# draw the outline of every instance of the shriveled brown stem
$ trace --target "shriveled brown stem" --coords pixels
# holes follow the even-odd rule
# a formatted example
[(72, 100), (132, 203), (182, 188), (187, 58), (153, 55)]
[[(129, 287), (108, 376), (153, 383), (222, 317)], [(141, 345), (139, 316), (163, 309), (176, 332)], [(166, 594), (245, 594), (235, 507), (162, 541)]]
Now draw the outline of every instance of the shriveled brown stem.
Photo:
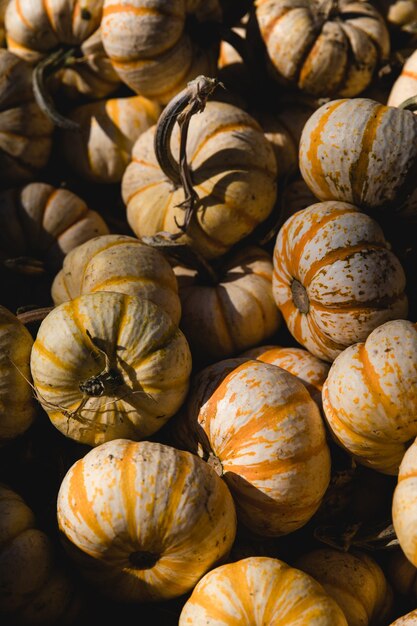
[(46, 272), (45, 264), (40, 260), (30, 257), (17, 257), (3, 260), (3, 265), (7, 268), (16, 272), (27, 275), (44, 275)]
[(27, 325), (34, 322), (40, 322), (44, 320), (47, 316), (53, 309), (54, 307), (44, 307), (27, 310), (21, 310), (23, 309), (18, 310), (16, 316), (22, 324)]
[[(193, 186), (190, 168), (187, 160), (186, 147), (190, 120), (193, 115), (204, 110), (208, 97), (219, 84), (217, 79), (199, 76), (189, 83), (187, 87), (171, 100), (164, 110), (158, 121), (155, 137), (155, 153), (161, 169), (176, 187), (182, 185), (184, 189), (185, 199), (180, 205), (185, 211), (185, 215), (183, 224), (176, 223), (181, 232), (186, 232), (189, 226), (192, 217), (199, 203), (199, 198)], [(180, 146), (179, 163), (176, 162), (171, 150), (171, 136), (176, 121), (180, 127)], [(180, 235), (169, 235), (172, 239)]]
[(412, 96), (400, 104), (397, 108), (398, 108), (411, 111), (416, 111), (417, 109), (417, 96)]
[(33, 69), (32, 80), (33, 90), (36, 101), (40, 109), (53, 121), (55, 125), (66, 130), (77, 131), (80, 129), (79, 124), (65, 117), (57, 111), (55, 104), (48, 90), (48, 79), (61, 68), (69, 64), (69, 60), (75, 57), (77, 50), (75, 47), (70, 49), (60, 49), (50, 55), (38, 63), (38, 65)]

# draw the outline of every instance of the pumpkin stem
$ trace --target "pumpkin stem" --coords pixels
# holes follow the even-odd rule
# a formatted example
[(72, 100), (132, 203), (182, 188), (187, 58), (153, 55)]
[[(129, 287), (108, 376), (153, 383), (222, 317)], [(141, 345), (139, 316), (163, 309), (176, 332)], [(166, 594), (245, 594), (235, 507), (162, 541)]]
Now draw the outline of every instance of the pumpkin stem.
[(104, 370), (97, 375), (92, 376), (86, 380), (79, 383), (79, 388), (81, 392), (90, 397), (100, 397), (106, 395), (112, 395), (116, 390), (125, 383), (122, 375), (117, 368), (113, 366), (109, 357), (105, 350), (100, 345), (101, 339), (92, 337), (91, 333), (86, 328), (86, 333), (93, 345), (104, 358), (105, 362)]
[(34, 68), (32, 76), (32, 83), (34, 95), (37, 103), (42, 112), (53, 121), (55, 125), (66, 130), (77, 131), (80, 129), (79, 124), (65, 117), (57, 111), (55, 104), (48, 90), (48, 81), (50, 77), (65, 66), (73, 63), (77, 53), (77, 48), (60, 48), (44, 59)]
[(291, 286), (292, 298), (295, 306), (301, 313), (306, 314), (309, 312), (310, 305), (308, 295), (306, 290), (302, 283), (295, 279), (292, 280)]
[(55, 307), (49, 307), (34, 308), (30, 307), (20, 307), (17, 311), (16, 316), (23, 325), (28, 325), (34, 322), (40, 322), (44, 320), (47, 316)]
[[(194, 189), (189, 165), (187, 160), (186, 149), (189, 125), (191, 119), (193, 115), (204, 110), (208, 98), (220, 82), (215, 79), (203, 76), (199, 76), (189, 83), (187, 87), (173, 98), (164, 110), (159, 119), (156, 130), (154, 148), (159, 165), (168, 178), (172, 181), (175, 187), (182, 185), (184, 190), (185, 200), (178, 205), (185, 210), (184, 222), (180, 224), (176, 221), (180, 233), (169, 236), (173, 239), (177, 238), (188, 229), (191, 219), (200, 201), (198, 195)], [(171, 136), (176, 121), (180, 127), (180, 142), (179, 163), (176, 162), (171, 150)]]
[(210, 452), (207, 460), (207, 464), (211, 466), (214, 470), (220, 477), (223, 476), (224, 471), (223, 468), (222, 464), (219, 458), (212, 452)]
[(187, 244), (173, 241), (169, 233), (161, 233), (160, 236), (148, 237), (142, 237), (142, 242), (156, 248), (181, 265), (188, 268), (196, 270), (199, 276), (205, 284), (213, 285), (217, 285), (220, 281), (219, 277), (217, 273), (210, 263), (199, 253)]
[(397, 108), (412, 111), (416, 111), (417, 109), (417, 96), (412, 96), (400, 104)]
[(22, 274), (29, 275), (44, 275), (46, 271), (45, 265), (43, 261), (30, 257), (21, 256), (9, 259), (4, 259), (3, 264), (6, 268)]

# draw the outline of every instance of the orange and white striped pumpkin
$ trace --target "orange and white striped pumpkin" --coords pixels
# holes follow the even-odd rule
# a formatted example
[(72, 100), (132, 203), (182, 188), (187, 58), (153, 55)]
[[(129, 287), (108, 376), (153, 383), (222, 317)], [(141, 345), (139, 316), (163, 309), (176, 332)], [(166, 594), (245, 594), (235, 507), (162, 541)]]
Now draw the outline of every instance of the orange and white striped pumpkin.
[(417, 610), (415, 610), (399, 618), (393, 622), (390, 626), (417, 626)]
[(324, 202), (313, 205), (289, 218), (282, 227), (277, 238), (274, 253), (273, 293), (290, 331), (298, 342), (319, 358), (329, 361), (334, 360), (338, 354), (353, 343), (364, 340), (374, 328), (391, 319), (406, 317), (408, 309), (404, 272), (398, 260), (390, 250), (380, 226), (372, 219), (350, 204), (339, 202)]
[(58, 496), (58, 520), (60, 529), (78, 550), (70, 550), (83, 569), (84, 575), (106, 595), (121, 601), (143, 601), (172, 598), (190, 591), (205, 572), (227, 555), (234, 541), (236, 530), (236, 516), (232, 498), (226, 486), (209, 466), (194, 455), (158, 443), (144, 442), (137, 443), (127, 440), (119, 439), (99, 446), (73, 465), (63, 480)]
[(6, 308), (0, 306), (0, 445), (13, 439), (27, 430), (34, 420), (36, 412), (29, 383), (31, 377), (29, 364), (33, 340), (30, 334), (23, 324)]
[[(251, 360), (242, 363), (224, 377), (232, 360), (223, 362), (200, 378), (199, 385), (193, 390), (182, 431), (187, 448), (207, 459), (225, 480), (234, 497), (239, 519), (254, 533), (264, 536), (276, 536), (289, 533), (304, 525), (319, 507), (330, 478), (330, 457), (319, 409), (303, 385), (296, 377), (273, 365)], [(202, 388), (199, 398), (195, 392)], [(216, 385), (219, 376), (223, 381)], [(196, 417), (198, 404), (201, 409)], [(205, 387), (200, 383), (208, 381)]]
[[(407, 99), (417, 95), (417, 51), (416, 49), (407, 60), (404, 65), (399, 76), (393, 85), (387, 102), (388, 106), (392, 106), (396, 107), (403, 103)], [(416, 4), (416, 12), (417, 10), (417, 2)]]
[(43, 261), (48, 268), (56, 271), (61, 267), (65, 254), (77, 246), (98, 235), (105, 235), (110, 231), (100, 214), (90, 209), (80, 197), (66, 189), (60, 189), (44, 183), (31, 183), (20, 189), (11, 189), (0, 194), (0, 256), (11, 258), (22, 256), (30, 256)]
[(393, 524), (401, 548), (408, 560), (417, 568), (417, 461), (417, 440), (409, 447), (403, 458), (399, 469), (398, 482), (394, 493), (392, 510)]
[(296, 567), (307, 573), (320, 583), (328, 594), (334, 599), (343, 611), (349, 626), (364, 626), (385, 624), (392, 606), (393, 594), (381, 568), (373, 558), (365, 553), (357, 552), (349, 553), (327, 548), (323, 548), (311, 552), (300, 557), (295, 563)]
[(196, 359), (220, 359), (234, 355), (245, 349), (258, 344), (272, 336), (281, 323), (281, 316), (272, 296), (272, 262), (269, 254), (260, 248), (251, 247), (244, 249), (233, 255), (223, 267), (217, 284), (210, 285), (200, 278), (196, 271), (180, 267), (173, 268), (177, 277), (182, 309), (181, 327), (190, 345), (191, 350)]
[(184, 88), (189, 81), (202, 74), (213, 76), (215, 72), (218, 53), (218, 42), (205, 46), (200, 44), (201, 36), (198, 32), (205, 22), (219, 22), (221, 18), (221, 8), (218, 0), (194, 0), (187, 2), (180, 0), (172, 0), (168, 3), (157, 0), (133, 0), (120, 2), (120, 0), (104, 0), (102, 27), (102, 37), (104, 48), (120, 78), (135, 92), (165, 104), (175, 95)]
[(330, 366), (307, 351), (299, 348), (274, 346), (262, 346), (245, 352), (241, 356), (262, 361), (282, 368), (297, 377), (304, 385), (309, 392), (314, 401), (321, 407), (322, 404), (321, 395), (323, 385), (328, 375)]
[(341, 610), (319, 584), (306, 574), (277, 559), (265, 557), (251, 557), (221, 566), (207, 573), (197, 584), (191, 596), (186, 602), (180, 615), (179, 626), (197, 625), (218, 626), (227, 626), (249, 624), (256, 626), (347, 626), (347, 622)]
[(57, 564), (52, 542), (46, 534), (35, 527), (34, 514), (19, 495), (4, 485), (0, 484), (0, 613), (3, 624), (18, 626), (45, 626), (68, 625), (76, 622), (80, 606), (80, 599), (71, 581), (61, 567)]
[[(269, 216), (276, 200), (276, 180), (277, 168), (273, 151), (257, 122), (243, 110), (229, 104), (211, 101), (207, 103), (204, 112), (191, 118), (187, 143), (187, 158), (191, 168), (194, 187), (201, 201), (187, 232), (179, 241), (188, 243), (207, 258), (221, 256)], [(126, 169), (122, 182), (122, 192), (124, 201), (127, 206), (127, 218), (132, 229), (138, 237), (152, 236), (159, 232), (180, 233), (175, 220), (182, 224), (185, 212), (178, 205), (185, 199), (182, 187), (176, 189), (159, 167), (154, 150), (154, 127), (141, 135), (133, 147), (132, 162)], [(179, 139), (178, 124), (173, 131), (172, 148), (178, 162)]]
[(31, 355), (31, 370), (38, 397), (53, 423), (61, 432), (80, 442), (95, 445), (120, 437), (127, 437), (137, 440), (147, 437), (158, 430), (180, 407), (186, 395), (191, 368), (191, 357), (185, 337), (165, 312), (150, 301), (120, 293), (98, 292), (81, 296), (54, 308), (41, 324)]
[(296, 84), (300, 89), (317, 96), (343, 96), (352, 97), (364, 90), (371, 81), (374, 71), (381, 60), (388, 58), (390, 50), (390, 39), (384, 20), (370, 2), (350, 0), (261, 0), (256, 0), (256, 14), (261, 34), (266, 46), (269, 60), (279, 77), (283, 77)]
[(123, 174), (130, 161), (133, 145), (140, 135), (157, 121), (160, 111), (160, 106), (141, 96), (126, 98), (116, 98), (85, 104), (72, 111), (69, 118), (80, 125), (80, 132), (76, 133), (68, 131), (62, 134), (62, 149), (69, 166), (81, 177), (92, 182), (103, 183), (116, 183), (122, 180)]
[(52, 285), (52, 296), (55, 304), (60, 304), (84, 294), (102, 291), (111, 291), (149, 299), (165, 311), (178, 326), (181, 315), (181, 308), (176, 277), (169, 263), (158, 250), (144, 244), (135, 238), (123, 235), (104, 235), (92, 239), (74, 249), (65, 257), (63, 268), (56, 276)]
[(396, 474), (404, 454), (411, 440), (417, 436), (417, 425), (415, 417), (417, 412), (417, 329), (412, 322), (404, 320), (396, 320), (384, 324), (372, 332), (364, 343), (358, 343), (346, 349), (334, 362), (323, 388), (323, 408), (329, 425), (336, 439), (359, 462), (378, 471), (389, 474)]
[(300, 143), (300, 169), (303, 177), (310, 189), (319, 200), (335, 200), (348, 202), (365, 209), (370, 209), (388, 206), (398, 212), (414, 188), (414, 169), (417, 158), (417, 119), (413, 112), (385, 106), (367, 98), (333, 100), (321, 107), (310, 117), (303, 130)]

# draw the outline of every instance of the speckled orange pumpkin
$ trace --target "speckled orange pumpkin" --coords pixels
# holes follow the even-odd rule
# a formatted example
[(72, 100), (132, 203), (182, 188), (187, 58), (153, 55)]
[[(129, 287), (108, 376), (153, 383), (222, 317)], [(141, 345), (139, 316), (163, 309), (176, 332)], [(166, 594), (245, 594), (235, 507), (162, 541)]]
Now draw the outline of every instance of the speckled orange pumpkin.
[(415, 440), (403, 457), (399, 470), (398, 483), (394, 493), (392, 510), (393, 522), (394, 528), (402, 550), (410, 562), (417, 568), (417, 491), (416, 487), (417, 483), (417, 441)]
[(417, 412), (417, 398), (415, 390), (417, 383), (417, 329), (411, 321), (395, 320), (382, 325), (372, 332), (364, 343), (358, 343), (346, 349), (334, 362), (323, 388), (323, 406), (328, 423), (336, 439), (361, 463), (376, 470), (389, 474), (396, 474), (408, 444), (417, 436), (417, 425), (415, 417)]
[(340, 202), (324, 202), (313, 205), (289, 218), (279, 232), (274, 251), (273, 291), (275, 300), (282, 313), (290, 331), (298, 342), (319, 358), (331, 361), (345, 348), (358, 341), (363, 341), (372, 330), (387, 320), (406, 317), (408, 309), (405, 287), (405, 276), (399, 261), (390, 250), (379, 224), (352, 205)]
[(417, 610), (415, 610), (399, 618), (393, 622), (390, 626), (417, 626)]
[(118, 600), (136, 602), (172, 598), (190, 591), (203, 574), (228, 553), (234, 540), (236, 531), (236, 514), (230, 492), (212, 469), (195, 455), (156, 443), (146, 442), (134, 443), (123, 438), (99, 446), (75, 463), (64, 478), (58, 496), (58, 521), (61, 530), (75, 548), (70, 549), (89, 581), (107, 595)]
[[(407, 60), (404, 65), (399, 76), (392, 87), (387, 104), (396, 107), (403, 103), (407, 99), (417, 95), (417, 51), (416, 49)], [(417, 2), (416, 5), (415, 3), (417, 14)]]
[(251, 557), (239, 561), (221, 566), (207, 573), (197, 584), (191, 596), (184, 605), (179, 622), (179, 626), (197, 625), (218, 626), (231, 626), (249, 624), (256, 626), (347, 626), (346, 620), (341, 610), (337, 605), (311, 577), (277, 559), (262, 557)]

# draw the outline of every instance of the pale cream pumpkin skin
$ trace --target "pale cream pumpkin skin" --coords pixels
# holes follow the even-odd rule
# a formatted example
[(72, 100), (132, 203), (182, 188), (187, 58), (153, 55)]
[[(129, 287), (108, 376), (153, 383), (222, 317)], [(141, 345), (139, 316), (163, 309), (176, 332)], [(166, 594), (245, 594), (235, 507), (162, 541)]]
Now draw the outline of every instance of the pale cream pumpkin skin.
[(32, 180), (48, 161), (52, 145), (53, 124), (42, 112), (35, 102), (32, 87), (32, 71), (30, 66), (8, 51), (0, 48), (0, 183), (9, 186)]
[(51, 292), (55, 304), (57, 305), (85, 294), (101, 291), (110, 291), (145, 298), (162, 308), (170, 316), (174, 323), (178, 325), (181, 317), (181, 305), (178, 294), (178, 287), (175, 275), (169, 263), (158, 250), (144, 244), (135, 238), (123, 235), (105, 235), (91, 239), (69, 252), (65, 258), (63, 268), (54, 279)]
[(65, 254), (77, 246), (98, 235), (104, 235), (110, 232), (102, 217), (96, 212), (90, 209), (80, 197), (66, 189), (60, 189), (44, 183), (31, 183), (20, 189), (11, 189), (0, 194), (0, 242), (3, 256), (11, 258), (22, 256), (31, 256), (43, 260), (48, 268), (56, 271), (61, 267)]
[(0, 306), (0, 444), (6, 443), (25, 432), (33, 422), (36, 412), (32, 391), (29, 383), (31, 379), (29, 363), (33, 340), (30, 334), (22, 323), (5, 307)]
[[(303, 385), (296, 377), (273, 365), (251, 360), (241, 364), (224, 377), (220, 369), (212, 370), (213, 379), (199, 396), (192, 394), (190, 404), (184, 418), (187, 424), (182, 431), (184, 443), (214, 466), (232, 491), (240, 521), (253, 532), (262, 536), (277, 536), (289, 533), (304, 525), (312, 516), (319, 506), (330, 479), (330, 457), (319, 409)], [(212, 390), (218, 375), (224, 379)], [(230, 362), (224, 361), (221, 369), (226, 372)], [(196, 402), (201, 405), (196, 418)]]
[(66, 575), (55, 563), (52, 544), (47, 535), (35, 527), (35, 519), (33, 513), (20, 496), (4, 485), (0, 485), (0, 612), (5, 623), (17, 626), (35, 626), (73, 623), (78, 613), (79, 603), (72, 584)]
[(378, 626), (386, 621), (392, 606), (393, 595), (381, 568), (373, 558), (365, 553), (357, 552), (350, 553), (334, 550), (330, 548), (322, 548), (301, 556), (295, 563), (296, 567), (307, 573), (320, 583), (324, 589), (339, 605), (347, 619), (348, 626), (364, 626), (373, 625)]
[(102, 27), (102, 37), (104, 48), (120, 78), (135, 92), (165, 104), (191, 81), (199, 75), (213, 76), (216, 71), (216, 62), (218, 54), (218, 44), (214, 43), (209, 47), (200, 46), (201, 36), (193, 32), (192, 19), (201, 25), (207, 22), (221, 22), (221, 8), (218, 0), (176, 0), (168, 3), (157, 0), (104, 0)]
[(390, 39), (384, 20), (371, 3), (346, 0), (256, 0), (256, 14), (261, 34), (266, 46), (269, 60), (279, 76), (293, 82), (302, 90), (320, 97), (331, 96), (341, 96), (352, 97), (364, 90), (371, 81), (374, 72), (381, 60), (388, 58), (390, 49)]
[(414, 188), (414, 171), (417, 158), (417, 120), (412, 112), (388, 107), (366, 98), (333, 100), (319, 108), (306, 123), (301, 136), (299, 157), (302, 176), (315, 196), (322, 201), (335, 200), (348, 202), (365, 209), (372, 209), (386, 206), (397, 212), (406, 203), (407, 197)]
[(190, 344), (191, 350), (196, 357), (219, 359), (234, 355), (249, 347), (259, 344), (273, 335), (280, 325), (281, 316), (272, 296), (272, 263), (269, 254), (258, 248), (252, 247), (243, 250), (233, 256), (223, 269), (218, 284), (208, 285), (201, 281), (195, 271), (179, 267), (174, 268), (178, 281), (182, 309), (181, 328)]
[(408, 449), (403, 458), (399, 469), (398, 482), (394, 493), (392, 510), (393, 522), (394, 528), (402, 550), (409, 561), (417, 568), (417, 495), (416, 487), (417, 481), (416, 477), (417, 473), (417, 444), (415, 440), (414, 442)]
[(341, 610), (337, 605), (311, 577), (279, 560), (266, 557), (251, 557), (232, 563), (223, 565), (207, 573), (197, 584), (191, 596), (186, 602), (180, 615), (179, 626), (203, 624), (210, 626), (261, 626), (265, 625), (272, 626), (347, 626), (347, 622)]
[(358, 462), (378, 471), (388, 474), (397, 474), (399, 466), (410, 441), (417, 436), (417, 428), (415, 417), (417, 410), (417, 400), (415, 390), (417, 382), (417, 330), (412, 322), (404, 320), (395, 320), (384, 324), (372, 332), (364, 343), (355, 344), (345, 350), (334, 362), (323, 388), (323, 407), (329, 425), (336, 439)]
[(156, 443), (146, 442), (135, 443), (127, 440), (118, 439), (94, 449), (72, 467), (64, 478), (58, 496), (58, 521), (61, 530), (78, 549), (74, 554), (82, 567), (84, 575), (105, 594), (122, 601), (146, 601), (176, 597), (191, 590), (204, 573), (227, 555), (234, 541), (236, 530), (236, 516), (232, 498), (226, 486), (209, 466), (192, 454)]
[(289, 347), (274, 346), (262, 346), (245, 352), (240, 356), (259, 360), (282, 368), (297, 377), (304, 385), (309, 392), (314, 401), (321, 407), (322, 405), (321, 394), (323, 385), (327, 377), (330, 368), (329, 364), (319, 359), (304, 349)]
[[(392, 87), (387, 104), (390, 106), (396, 107), (403, 103), (407, 99), (417, 95), (417, 51), (416, 49), (406, 61), (399, 76)], [(416, 14), (417, 12), (417, 4), (415, 4), (416, 8)]]
[[(250, 233), (270, 215), (276, 199), (276, 183), (277, 167), (272, 149), (256, 121), (244, 111), (229, 104), (217, 102), (208, 102), (204, 112), (191, 118), (187, 144), (187, 158), (191, 168), (194, 187), (202, 203), (192, 220), (186, 235), (179, 240), (190, 244), (207, 258), (221, 256), (233, 245)], [(122, 195), (127, 208), (127, 219), (132, 229), (138, 237), (152, 236), (159, 232), (180, 233), (175, 221), (182, 223), (184, 219), (184, 210), (176, 206), (184, 200), (183, 187), (175, 188), (158, 166), (154, 149), (154, 127), (141, 135), (133, 148), (132, 161), (126, 170), (122, 182)], [(179, 134), (177, 125), (174, 129), (171, 147), (178, 162)]]
[(415, 610), (399, 618), (393, 622), (390, 626), (417, 626), (417, 610)]
[(62, 133), (62, 149), (69, 166), (81, 177), (92, 182), (103, 183), (116, 183), (121, 181), (125, 170), (130, 162), (133, 145), (140, 135), (157, 121), (160, 111), (159, 105), (141, 96), (112, 99), (86, 104), (81, 106), (72, 111), (69, 117), (80, 125), (80, 133), (66, 132)]
[(405, 275), (400, 263), (391, 251), (378, 223), (351, 204), (339, 202), (324, 202), (313, 205), (289, 218), (282, 227), (277, 237), (274, 254), (273, 295), (290, 331), (298, 342), (319, 358), (332, 362), (345, 348), (358, 341), (363, 341), (374, 328), (391, 319), (406, 317), (408, 309), (407, 298), (405, 294)]
[(81, 296), (57, 307), (42, 322), (31, 354), (31, 370), (38, 397), (54, 425), (67, 436), (80, 442), (95, 445), (120, 437), (127, 437), (137, 440), (145, 438), (155, 432), (179, 409), (186, 395), (191, 368), (191, 356), (185, 337), (165, 312), (150, 301), (120, 293), (98, 292)]

